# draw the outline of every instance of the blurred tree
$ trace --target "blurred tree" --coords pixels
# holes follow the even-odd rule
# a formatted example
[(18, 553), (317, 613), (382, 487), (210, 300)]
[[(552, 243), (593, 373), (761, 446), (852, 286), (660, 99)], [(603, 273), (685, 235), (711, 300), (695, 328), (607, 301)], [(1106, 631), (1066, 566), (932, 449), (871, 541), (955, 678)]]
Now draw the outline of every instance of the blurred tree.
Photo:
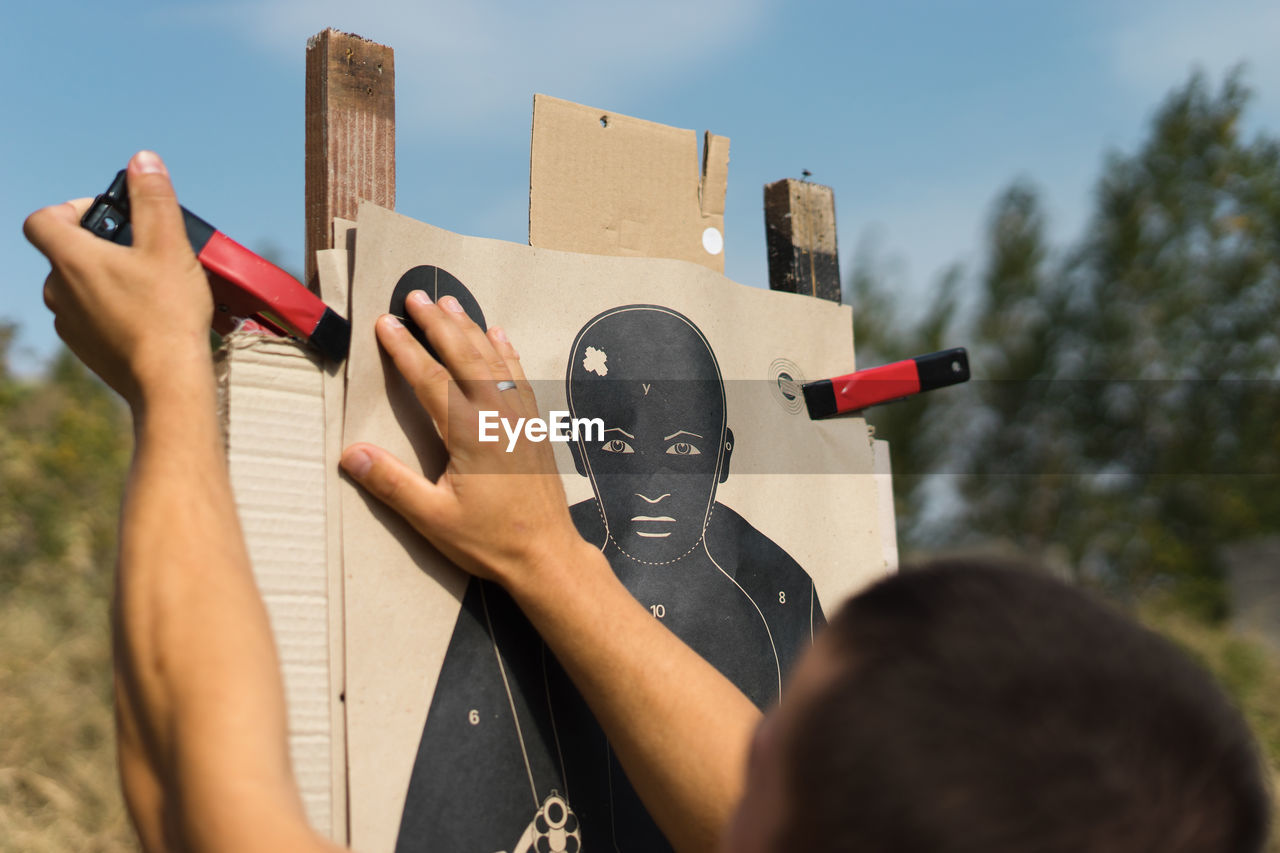
[(1019, 180), (997, 198), (987, 227), (988, 256), (979, 285), (979, 300), (971, 335), (973, 373), (977, 380), (957, 404), (967, 425), (964, 440), (956, 444), (957, 468), (971, 476), (960, 478), (959, 539), (1001, 539), (1048, 562), (1056, 545), (1073, 542), (1079, 532), (1072, 523), (1078, 518), (1069, 481), (1080, 470), (1079, 427), (1063, 405), (1063, 395), (1080, 389), (1068, 383), (1054, 382), (1070, 325), (1066, 316), (1070, 292), (1054, 271), (1044, 232), (1046, 224), (1038, 197), (1031, 184)]
[[(953, 346), (952, 333), (958, 321), (958, 293), (963, 271), (956, 265), (944, 272), (925, 311), (918, 317), (905, 319), (896, 307), (902, 300), (894, 298), (891, 273), (868, 242), (862, 242), (854, 256), (853, 271), (846, 285), (846, 301), (854, 307), (854, 338), (858, 368), (864, 369)], [(931, 539), (929, 506), (937, 502), (942, 471), (947, 462), (955, 426), (946, 395), (922, 395), (890, 405), (870, 409), (864, 414), (878, 437), (889, 439), (900, 550), (906, 559)]]
[[(131, 446), (127, 414), (121, 400), (86, 369), (69, 351), (61, 347), (42, 378), (25, 381), (9, 373), (7, 350), (13, 338), (13, 326), (0, 326), (0, 594), (20, 586), (50, 588), (69, 582), (68, 569), (106, 595), (114, 550), (117, 503)], [(57, 574), (48, 570), (53, 565), (60, 566)]]
[(981, 384), (968, 418), (982, 427), (970, 447), (959, 528), (976, 536), (1005, 538), (1036, 554), (1057, 543), (1084, 575), (1118, 591), (1136, 593), (1155, 587), (1169, 590), (1204, 618), (1224, 616), (1227, 602), (1217, 554), (1222, 544), (1280, 527), (1280, 397), (1274, 391), (1280, 372), (1280, 148), (1272, 138), (1242, 141), (1238, 127), (1250, 94), (1233, 73), (1215, 94), (1199, 74), (1169, 96), (1154, 118), (1149, 138), (1135, 155), (1110, 155), (1097, 188), (1094, 215), (1079, 245), (1056, 265), (1047, 256), (1035, 193), (1017, 184), (997, 200), (989, 234), (989, 256), (972, 340)]

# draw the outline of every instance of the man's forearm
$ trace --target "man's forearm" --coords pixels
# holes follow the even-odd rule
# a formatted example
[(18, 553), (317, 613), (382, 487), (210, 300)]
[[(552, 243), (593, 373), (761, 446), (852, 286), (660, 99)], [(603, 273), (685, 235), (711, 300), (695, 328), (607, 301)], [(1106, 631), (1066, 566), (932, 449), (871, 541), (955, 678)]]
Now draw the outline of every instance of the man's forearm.
[[(122, 732), (135, 731), (137, 749), (160, 787), (160, 808), (147, 774), (126, 764), (122, 775), (135, 820), (154, 823), (161, 812), (181, 845), (197, 849), (271, 849), (271, 844), (304, 839), (306, 827), (289, 764), (283, 691), (268, 619), (252, 575), (239, 527), (215, 413), (215, 392), (207, 356), (193, 364), (176, 364), (170, 379), (148, 388), (135, 409), (136, 448), (123, 508), (117, 601), (116, 662)], [(164, 827), (139, 826), (145, 842), (165, 836)]]
[(55, 315), (55, 329), (82, 361), (128, 401), (133, 412), (136, 444), (122, 515), (113, 629), (121, 776), (130, 810), (147, 848), (269, 850), (313, 848), (288, 763), (283, 691), (268, 622), (251, 574), (236, 515), (218, 429), (208, 333), (213, 304), (208, 280), (192, 250), (166, 167), (154, 152), (140, 151), (126, 168), (133, 244), (125, 247), (95, 236), (79, 224), (93, 201), (85, 198), (37, 210), (24, 223), (25, 236), (51, 261), (42, 296)]

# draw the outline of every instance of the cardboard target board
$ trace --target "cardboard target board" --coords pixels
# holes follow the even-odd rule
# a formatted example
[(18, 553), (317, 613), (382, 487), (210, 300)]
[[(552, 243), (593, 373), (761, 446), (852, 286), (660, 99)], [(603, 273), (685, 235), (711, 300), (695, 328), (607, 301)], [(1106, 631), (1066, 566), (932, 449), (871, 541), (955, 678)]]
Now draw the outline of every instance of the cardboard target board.
[[(796, 400), (794, 382), (847, 372), (853, 364), (849, 309), (810, 298), (743, 287), (704, 266), (678, 261), (575, 254), (453, 234), (365, 204), (356, 223), (351, 311), (354, 333), (347, 371), (342, 443), (375, 442), (433, 477), (443, 466), (444, 452), (433, 426), (373, 339), (373, 321), (419, 287), (435, 299), (453, 294), (481, 325), (502, 325), (519, 350), (545, 420), (599, 422), (599, 430), (554, 443), (574, 521), (640, 602), (763, 708), (776, 701), (789, 671), (831, 609), (855, 589), (889, 570), (881, 531), (883, 470), (863, 419), (812, 422)], [(464, 850), (587, 849), (653, 850), (665, 847), (580, 697), (504, 591), (456, 570), (392, 512), (344, 482), (341, 500), (350, 843), (360, 850)], [(343, 264), (321, 264), (321, 274), (340, 274)]]

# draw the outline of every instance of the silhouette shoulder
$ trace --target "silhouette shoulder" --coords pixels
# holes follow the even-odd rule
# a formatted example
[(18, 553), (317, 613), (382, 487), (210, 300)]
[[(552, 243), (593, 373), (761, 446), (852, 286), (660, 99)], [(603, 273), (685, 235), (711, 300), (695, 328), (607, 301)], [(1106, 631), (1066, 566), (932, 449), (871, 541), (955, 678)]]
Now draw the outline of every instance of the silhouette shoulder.
[[(809, 583), (809, 577), (802, 567), (783, 549), (734, 510), (722, 503), (716, 502), (706, 533), (707, 547), (712, 556), (740, 582), (762, 572), (779, 581)], [(729, 565), (735, 566), (737, 570), (730, 570)]]

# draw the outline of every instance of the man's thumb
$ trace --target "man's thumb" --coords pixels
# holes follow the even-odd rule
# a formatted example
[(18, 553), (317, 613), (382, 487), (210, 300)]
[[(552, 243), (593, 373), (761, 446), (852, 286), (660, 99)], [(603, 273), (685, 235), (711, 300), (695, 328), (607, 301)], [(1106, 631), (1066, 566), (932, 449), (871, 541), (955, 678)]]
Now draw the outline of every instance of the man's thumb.
[(385, 450), (366, 444), (356, 444), (346, 449), (341, 458), (341, 467), (360, 485), (399, 513), (419, 531), (425, 533), (432, 527), (431, 522), (437, 515), (438, 493), (437, 486), (418, 473), (410, 469)]
[(169, 247), (177, 240), (187, 241), (182, 216), (166, 167), (157, 154), (146, 150), (136, 153), (128, 164), (127, 181), (134, 245), (144, 249)]

